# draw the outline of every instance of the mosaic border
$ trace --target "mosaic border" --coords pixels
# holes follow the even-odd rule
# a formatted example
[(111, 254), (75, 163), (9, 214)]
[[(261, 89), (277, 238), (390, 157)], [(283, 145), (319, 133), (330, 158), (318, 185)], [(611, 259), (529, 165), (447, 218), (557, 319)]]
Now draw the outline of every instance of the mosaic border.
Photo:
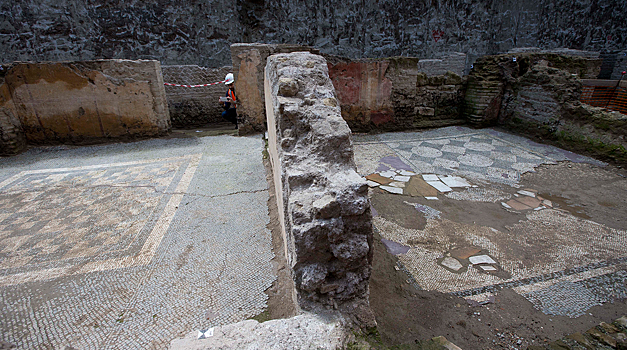
[(202, 155), (201, 153), (179, 157), (165, 158), (131, 162), (116, 163), (69, 168), (46, 169), (23, 171), (0, 183), (0, 190), (26, 175), (78, 171), (137, 165), (175, 160), (189, 160), (189, 163), (175, 189), (141, 249), (135, 256), (109, 259), (102, 261), (95, 261), (87, 263), (78, 268), (73, 266), (38, 270), (15, 274), (0, 276), (0, 286), (8, 286), (43, 280), (48, 280), (64, 276), (80, 274), (146, 265), (150, 263), (155, 255), (156, 251), (169, 227), (176, 211), (188, 188), (199, 165)]

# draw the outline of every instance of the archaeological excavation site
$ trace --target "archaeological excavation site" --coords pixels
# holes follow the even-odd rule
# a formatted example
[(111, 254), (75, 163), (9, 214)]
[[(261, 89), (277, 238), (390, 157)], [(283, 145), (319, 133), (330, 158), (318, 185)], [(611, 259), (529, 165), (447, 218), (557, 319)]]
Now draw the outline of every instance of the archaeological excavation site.
[(619, 0), (566, 0), (298, 1), (255, 0), (221, 1), (87, 1), (17, 0), (0, 2), (0, 349), (163, 349), (380, 350), (403, 349), (627, 349), (627, 2)]

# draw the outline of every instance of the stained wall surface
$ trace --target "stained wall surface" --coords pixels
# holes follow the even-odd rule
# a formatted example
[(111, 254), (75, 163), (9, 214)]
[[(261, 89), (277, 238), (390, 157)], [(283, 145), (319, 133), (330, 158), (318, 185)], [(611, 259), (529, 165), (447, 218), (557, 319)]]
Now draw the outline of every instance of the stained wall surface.
[[(399, 57), (380, 59), (354, 60), (343, 57), (325, 55), (328, 67), (328, 73), (336, 92), (342, 115), (353, 132), (406, 130), (416, 128), (449, 126), (464, 123), (460, 107), (463, 99), (462, 76), (465, 69), (466, 55), (461, 53), (455, 53), (443, 58), (425, 60), (409, 57)], [(234, 44), (232, 48), (233, 68), (236, 79), (235, 85), (240, 101), (238, 108), (240, 123), (240, 134), (266, 130), (266, 117), (262, 92), (264, 79), (263, 72), (267, 59), (271, 54), (300, 51), (319, 52), (313, 48), (287, 45), (247, 44)]]
[(9, 91), (0, 107), (5, 111), (14, 111), (13, 115), (19, 120), (24, 137), (28, 143), (34, 144), (69, 143), (92, 143), (110, 140), (120, 140), (155, 136), (166, 133), (170, 128), (170, 120), (165, 95), (165, 91), (159, 61), (100, 60), (98, 61), (31, 63), (18, 63), (11, 65), (4, 75), (4, 83), (0, 87), (0, 91)]
[(101, 0), (86, 1), (28, 0), (3, 1), (0, 7), (0, 62), (28, 60), (89, 60), (98, 58), (155, 59), (166, 65), (197, 65), (207, 67), (230, 66), (229, 44), (240, 42), (287, 43), (317, 47), (322, 53), (354, 58), (376, 58), (398, 56), (433, 58), (452, 52), (464, 52), (472, 58), (488, 54), (504, 53), (512, 48), (533, 46), (545, 49), (561, 47), (597, 51), (623, 50), (627, 45), (627, 28), (624, 24), (627, 2), (620, 0), (452, 0), (416, 1), (412, 0), (312, 1), (244, 0), (240, 1), (212, 0), (204, 2), (184, 0), (174, 2)]
[(0, 155), (10, 155), (18, 153), (25, 149), (26, 145), (24, 133), (20, 122), (18, 118), (16, 109), (11, 96), (11, 92), (8, 85), (5, 82), (4, 76), (11, 66), (12, 65), (0, 65)]
[(264, 99), (264, 69), (268, 57), (273, 54), (306, 51), (316, 53), (320, 52), (313, 48), (295, 45), (285, 45), (253, 44), (239, 43), (231, 45), (231, 55), (235, 80), (235, 85), (237, 96), (240, 101), (237, 108), (238, 118), (239, 134), (242, 135), (266, 130), (266, 119)]
[(342, 116), (347, 122), (353, 132), (386, 131), (397, 131), (418, 128), (447, 126), (464, 123), (459, 108), (463, 96), (462, 79), (466, 55), (457, 53), (445, 58), (424, 60), (410, 57), (399, 57), (371, 60), (352, 60), (336, 57), (327, 57), (330, 77), (335, 88), (342, 111)]

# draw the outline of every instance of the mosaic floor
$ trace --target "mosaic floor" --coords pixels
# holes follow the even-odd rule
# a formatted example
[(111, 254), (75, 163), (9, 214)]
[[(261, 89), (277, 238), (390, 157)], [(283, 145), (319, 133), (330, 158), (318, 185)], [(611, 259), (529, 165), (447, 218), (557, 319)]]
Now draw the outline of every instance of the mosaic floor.
[[(417, 201), (408, 196), (406, 204), (414, 206), (427, 220), (424, 230), (407, 228), (380, 216), (374, 218), (375, 228), (384, 239), (409, 248), (405, 254), (398, 254), (399, 267), (409, 274), (408, 282), (419, 288), (444, 292), (482, 302), (502, 288), (512, 288), (545, 313), (573, 317), (581, 315), (592, 306), (627, 296), (625, 281), (627, 270), (627, 231), (615, 229), (572, 215), (566, 211), (548, 207), (524, 212), (525, 220), (499, 228), (457, 222), (449, 219), (430, 206), (429, 201)], [(603, 163), (549, 146), (537, 144), (525, 139), (488, 129), (477, 130), (459, 127), (452, 127), (418, 133), (402, 133), (355, 136), (355, 160), (360, 174), (364, 176), (392, 171), (410, 171), (421, 174), (453, 175), (462, 177), (477, 186), (440, 194), (440, 200), (495, 203), (499, 204), (517, 195), (521, 173), (533, 170), (541, 164), (554, 164), (560, 161), (585, 162), (599, 166)], [(491, 265), (468, 262), (468, 255), (460, 258), (461, 263), (451, 257), (451, 252), (468, 247), (478, 248), (476, 254), (484, 254), (497, 262)], [(449, 261), (454, 261), (453, 269), (446, 267)]]
[(267, 296), (264, 292), (276, 278), (272, 266), (271, 236), (266, 226), (269, 221), (267, 210), (268, 194), (261, 157), (262, 143), (258, 138), (238, 138), (223, 136), (202, 138), (196, 144), (182, 139), (145, 141), (140, 143), (73, 149), (58, 149), (54, 152), (31, 151), (16, 157), (1, 159), (0, 170), (0, 297), (2, 301), (0, 329), (2, 340), (23, 349), (41, 349), (70, 347), (78, 349), (164, 349), (172, 339), (195, 330), (240, 321), (258, 314), (266, 308)]

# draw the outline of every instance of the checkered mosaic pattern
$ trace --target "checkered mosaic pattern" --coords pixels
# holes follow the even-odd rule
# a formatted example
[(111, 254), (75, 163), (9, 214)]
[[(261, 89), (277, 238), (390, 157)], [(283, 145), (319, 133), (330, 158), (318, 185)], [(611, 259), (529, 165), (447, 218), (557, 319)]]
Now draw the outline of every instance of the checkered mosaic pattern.
[[(445, 218), (426, 215), (434, 210), (426, 204), (416, 204), (410, 201), (427, 220), (426, 228), (419, 230), (406, 228), (380, 216), (374, 218), (373, 222), (381, 237), (411, 248), (406, 254), (398, 255), (399, 267), (409, 275), (408, 283), (420, 288), (448, 293), (482, 302), (503, 288), (511, 288), (534, 304), (538, 309), (548, 314), (576, 317), (581, 315), (592, 306), (624, 297), (627, 290), (623, 284), (617, 283), (625, 274), (624, 265), (627, 258), (627, 231), (615, 229), (554, 209), (526, 212), (526, 219), (500, 230), (491, 227), (459, 223)], [(477, 130), (457, 127), (422, 132), (356, 136), (355, 141), (355, 159), (359, 173), (365, 176), (377, 172), (403, 169), (422, 174), (452, 175), (464, 177), (480, 187), (446, 193), (439, 199), (493, 203), (509, 199), (518, 189), (521, 175), (543, 164), (552, 164), (566, 160), (604, 165), (597, 161), (549, 146), (536, 144), (528, 140), (489, 129)], [(497, 261), (495, 273), (487, 273), (478, 266), (467, 265), (457, 272), (450, 271), (440, 264), (446, 252), (460, 245), (480, 247)], [(515, 188), (508, 193), (502, 189), (509, 186)]]
[(58, 147), (35, 149), (15, 157), (0, 159), (0, 226), (0, 308), (0, 340), (23, 349), (166, 349), (174, 338), (200, 330), (241, 321), (259, 314), (267, 308), (268, 296), (265, 292), (276, 279), (267, 206), (268, 194), (262, 156), (263, 142), (257, 137), (219, 137), (156, 139), (137, 142), (87, 147)]
[(51, 272), (59, 268), (69, 269), (90, 262), (133, 257), (140, 253), (150, 234), (160, 213), (154, 212), (157, 207), (163, 208), (170, 195), (177, 173), (180, 180), (180, 168), (189, 163), (189, 159), (181, 158), (133, 165), (122, 164), (90, 169), (81, 168), (55, 169), (21, 173), (5, 181), (0, 189), (0, 271), (2, 275), (0, 283), (5, 285), (21, 282), (18, 278), (12, 280), (11, 276), (38, 275), (33, 279), (46, 279), (46, 271)]
[(441, 175), (459, 175), (477, 179), (487, 179), (491, 181), (502, 183), (516, 183), (520, 178), (520, 174), (526, 172), (543, 163), (554, 163), (549, 158), (515, 146), (508, 142), (493, 136), (482, 133), (476, 133), (457, 136), (400, 142), (385, 142), (391, 149), (409, 163), (419, 173), (435, 173)]

